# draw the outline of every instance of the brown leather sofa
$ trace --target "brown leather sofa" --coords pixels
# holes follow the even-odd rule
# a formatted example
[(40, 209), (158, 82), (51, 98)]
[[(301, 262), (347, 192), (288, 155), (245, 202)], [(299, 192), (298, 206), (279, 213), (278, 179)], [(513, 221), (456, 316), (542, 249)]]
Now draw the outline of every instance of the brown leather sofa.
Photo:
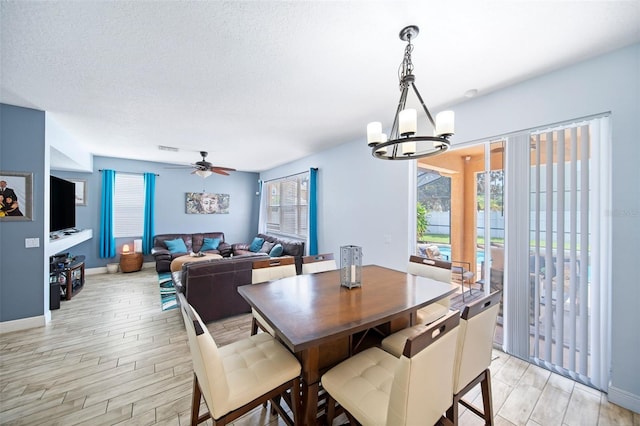
[[(280, 256), (291, 256), (295, 258), (295, 261), (297, 274), (301, 274), (302, 270), (302, 258), (305, 254), (305, 241), (300, 241), (288, 240), (260, 233), (256, 235), (268, 242), (276, 244), (280, 243), (283, 247), (283, 252)], [(249, 249), (251, 242), (247, 243), (238, 243), (232, 244), (232, 251), (234, 256), (253, 253)]]
[[(169, 272), (171, 261), (177, 257), (189, 254), (191, 252), (199, 252), (204, 242), (204, 238), (220, 238), (221, 240), (217, 250), (205, 251), (205, 253), (218, 254), (224, 257), (229, 257), (232, 252), (232, 246), (224, 241), (224, 233), (220, 232), (209, 232), (207, 233), (179, 234), (161, 234), (154, 236), (154, 241), (151, 253), (154, 257), (156, 264), (156, 272)], [(182, 253), (171, 253), (164, 242), (170, 240), (174, 240), (181, 237), (184, 241), (188, 252)]]
[(174, 272), (172, 276), (176, 290), (184, 293), (189, 304), (194, 307), (205, 323), (236, 315), (251, 312), (250, 306), (240, 295), (237, 290), (239, 286), (252, 284), (252, 266), (254, 261), (269, 255), (252, 253), (232, 257), (184, 264), (182, 270)]

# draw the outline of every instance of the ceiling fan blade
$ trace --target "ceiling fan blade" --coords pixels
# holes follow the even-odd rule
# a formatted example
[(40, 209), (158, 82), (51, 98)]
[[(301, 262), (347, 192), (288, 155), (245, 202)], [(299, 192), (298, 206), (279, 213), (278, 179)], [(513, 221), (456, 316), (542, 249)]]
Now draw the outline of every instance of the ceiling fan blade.
[(211, 169), (213, 171), (217, 170), (228, 171), (236, 171), (236, 169), (232, 168), (223, 167), (219, 166), (212, 166)]
[(222, 175), (229, 176), (229, 172), (228, 174), (227, 172), (216, 168), (212, 168), (211, 170), (214, 174), (215, 173)]

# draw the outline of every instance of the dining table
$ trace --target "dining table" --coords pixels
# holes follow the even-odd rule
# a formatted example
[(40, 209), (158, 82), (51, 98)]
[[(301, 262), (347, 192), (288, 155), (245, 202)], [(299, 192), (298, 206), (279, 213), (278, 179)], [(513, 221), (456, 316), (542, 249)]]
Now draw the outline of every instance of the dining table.
[(376, 265), (364, 265), (361, 271), (361, 286), (349, 288), (341, 285), (340, 270), (327, 271), (313, 274), (303, 274), (258, 284), (241, 286), (237, 291), (262, 317), (272, 328), (276, 337), (297, 357), (301, 364), (301, 407), (297, 407), (302, 425), (313, 425), (318, 423), (318, 399), (321, 375), (333, 366), (346, 359), (354, 352), (353, 336), (374, 329), (390, 333), (413, 324), (417, 310), (455, 293), (457, 286)]

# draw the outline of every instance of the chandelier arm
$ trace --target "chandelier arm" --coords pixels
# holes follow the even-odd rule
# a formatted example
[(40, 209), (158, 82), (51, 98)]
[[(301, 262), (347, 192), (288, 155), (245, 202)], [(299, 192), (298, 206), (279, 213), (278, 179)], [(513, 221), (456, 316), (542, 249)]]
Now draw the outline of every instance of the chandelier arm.
[(404, 86), (402, 89), (396, 112), (394, 116), (394, 119), (389, 136), (389, 139), (397, 139), (399, 136), (399, 113), (405, 109), (408, 92), (408, 87)]
[(435, 130), (436, 125), (434, 120), (430, 112), (424, 102), (417, 88), (413, 82), (412, 81), (411, 85), (416, 95), (426, 114), (428, 118), (434, 129)]

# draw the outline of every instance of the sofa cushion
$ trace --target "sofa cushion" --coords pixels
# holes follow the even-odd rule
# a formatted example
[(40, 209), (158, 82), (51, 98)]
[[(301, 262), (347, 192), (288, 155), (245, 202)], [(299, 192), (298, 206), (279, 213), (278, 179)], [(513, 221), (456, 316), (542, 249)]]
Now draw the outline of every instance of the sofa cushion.
[(259, 251), (259, 253), (270, 253), (271, 249), (275, 246), (275, 243), (270, 243), (272, 242), (265, 241)]
[(188, 251), (183, 239), (182, 238), (178, 238), (174, 240), (168, 240), (164, 241), (164, 242), (168, 249), (172, 254), (179, 253), (185, 253)]
[(283, 254), (283, 250), (284, 250), (282, 245), (278, 243), (279, 244), (275, 244), (269, 253), (269, 256), (272, 257), (279, 257)]
[(262, 246), (264, 242), (264, 240), (263, 238), (255, 237), (249, 248), (250, 251), (255, 253), (259, 252), (259, 251)]
[(221, 239), (219, 238), (204, 238), (204, 242), (200, 250), (201, 251), (214, 250), (218, 249), (219, 243), (220, 245)]

